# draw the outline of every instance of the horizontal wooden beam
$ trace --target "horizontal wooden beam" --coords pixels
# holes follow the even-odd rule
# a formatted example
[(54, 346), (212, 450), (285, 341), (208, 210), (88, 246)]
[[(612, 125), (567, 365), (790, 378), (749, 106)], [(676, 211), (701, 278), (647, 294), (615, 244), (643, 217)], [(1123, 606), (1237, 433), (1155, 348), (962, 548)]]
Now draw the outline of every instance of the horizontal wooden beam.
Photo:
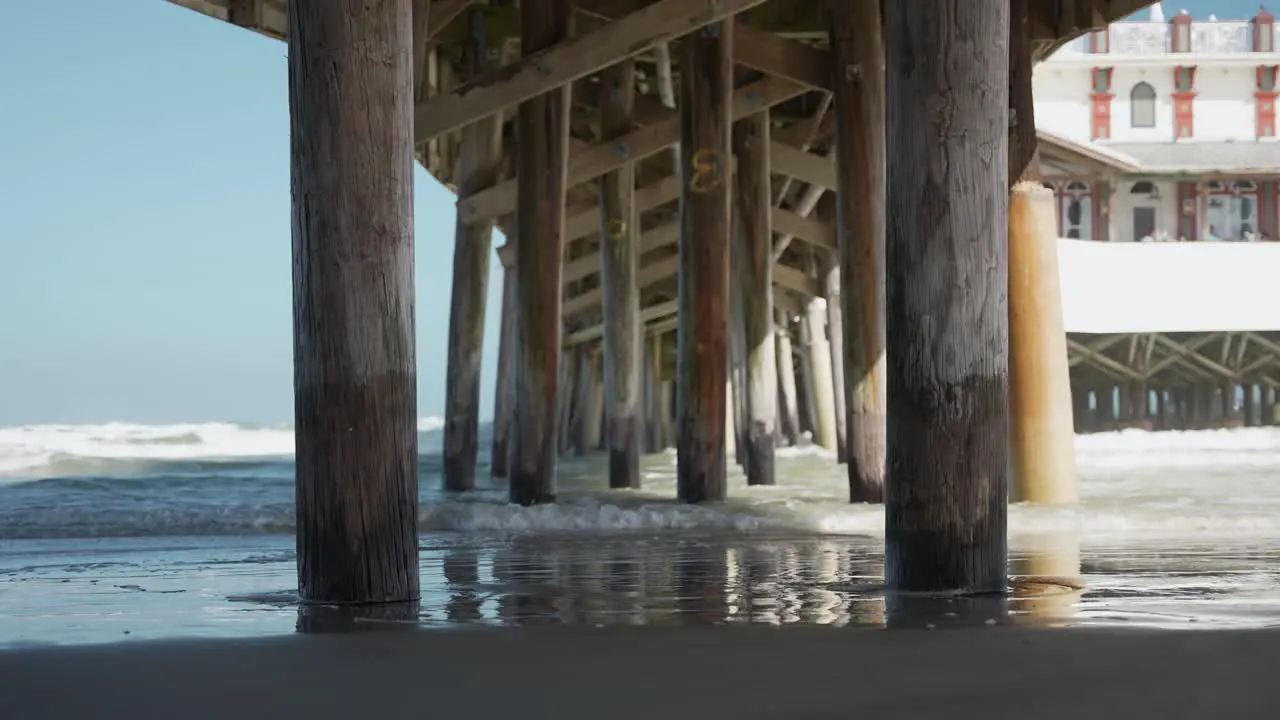
[[(681, 180), (678, 176), (670, 175), (653, 184), (636, 190), (634, 201), (639, 214), (677, 199), (680, 193)], [(571, 210), (565, 224), (566, 242), (600, 233), (600, 214), (598, 203), (588, 206)], [(589, 256), (566, 262), (562, 277), (564, 283), (579, 280), (597, 271), (599, 264), (596, 256)], [(506, 267), (511, 267), (514, 259), (513, 252), (506, 244), (497, 250), (500, 259)], [(642, 235), (642, 251), (646, 241)]]
[[(646, 324), (676, 313), (679, 305), (673, 300), (644, 308), (640, 311), (641, 321)], [(563, 344), (567, 347), (586, 343), (601, 339), (603, 335), (603, 324), (599, 324), (568, 334), (565, 338)]]
[(545, 50), (526, 56), (515, 63), (418, 104), (415, 109), (414, 141), (420, 143), (572, 82), (639, 53), (764, 2), (760, 0), (709, 0), (694, 3), (689, 0), (659, 0), (597, 29)]
[(803, 43), (781, 37), (773, 33), (742, 24), (735, 24), (734, 59), (737, 64), (754, 69), (766, 74), (799, 83), (811, 89), (827, 91), (831, 90), (832, 72), (831, 59), (828, 51)]
[[(774, 271), (774, 284), (809, 297), (815, 297), (821, 294), (821, 287), (816, 279), (797, 269), (775, 262)], [(640, 288), (647, 288), (678, 273), (678, 256), (668, 256), (646, 264), (636, 275)], [(600, 306), (603, 295), (601, 287), (595, 287), (573, 296), (567, 297), (562, 305), (563, 317), (572, 317)], [(645, 233), (641, 248), (642, 253), (663, 247), (675, 245), (678, 238), (679, 222), (665, 225)], [(599, 260), (595, 253), (578, 259), (594, 262), (598, 272)], [(834, 229), (828, 229), (834, 238)]]
[[(598, 144), (580, 153), (571, 155), (569, 163), (569, 185), (574, 186), (589, 181), (629, 163), (657, 153), (680, 141), (680, 120), (678, 111), (664, 108), (665, 114), (662, 120), (636, 130), (617, 140)], [(803, 85), (778, 78), (767, 78), (740, 88), (733, 94), (732, 120), (737, 120), (795, 97), (807, 91)], [(458, 201), (458, 217), (469, 224), (515, 211), (517, 181), (511, 179)]]
[(836, 190), (836, 177), (834, 161), (828, 157), (804, 151), (793, 146), (774, 141), (770, 145), (770, 162), (772, 172), (793, 177), (799, 180), (831, 190)]

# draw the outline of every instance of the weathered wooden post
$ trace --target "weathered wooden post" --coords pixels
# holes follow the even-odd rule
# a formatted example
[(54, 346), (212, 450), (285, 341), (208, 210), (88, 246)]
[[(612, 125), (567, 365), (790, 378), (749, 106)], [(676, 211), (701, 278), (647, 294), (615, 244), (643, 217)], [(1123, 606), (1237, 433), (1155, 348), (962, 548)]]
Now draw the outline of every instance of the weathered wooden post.
[(845, 389), (848, 474), (851, 502), (884, 502), (886, 436), (885, 277), (885, 55), (880, 4), (873, 2), (828, 3), (833, 73), (833, 98), (837, 119), (836, 169), (839, 191), (836, 196), (838, 245), (844, 329), (844, 385)]
[(730, 231), (730, 200), (727, 172), (731, 158), (729, 119), (732, 63), (732, 21), (718, 21), (680, 39), (681, 74), (680, 93), (682, 191), (679, 248), (679, 274), (677, 481), (679, 498), (690, 503), (726, 498), (725, 430)]
[(773, 320), (773, 246), (771, 226), (770, 170), (768, 149), (770, 140), (769, 113), (764, 111), (737, 122), (733, 129), (733, 145), (737, 163), (734, 188), (734, 202), (737, 225), (733, 265), (742, 294), (738, 299), (741, 306), (743, 336), (746, 350), (746, 391), (745, 466), (748, 485), (775, 485), (775, 445), (777, 414), (778, 376)]
[(798, 443), (800, 433), (799, 404), (791, 334), (791, 325), (786, 312), (778, 307), (775, 312), (776, 351), (777, 355), (779, 391), (781, 408), (779, 414), (782, 433), (786, 438), (789, 445), (794, 446)]
[[(480, 371), (483, 347), (490, 257), (492, 253), (493, 218), (485, 218), (473, 223), (458, 213), (456, 222), (451, 305), (447, 351), (446, 402), (443, 432), (443, 481), (445, 490), (464, 491), (474, 489), (478, 442)], [(462, 200), (495, 184), (499, 178), (502, 156), (502, 112), (467, 125), (461, 132), (461, 146), (456, 169), (458, 199)], [(473, 8), (470, 16), (471, 34), (463, 49), (464, 70), (472, 79), (493, 68), (484, 34), (484, 16), (480, 8)]]
[(515, 388), (515, 364), (512, 357), (516, 340), (515, 331), (515, 322), (518, 311), (516, 307), (516, 293), (514, 287), (515, 272), (509, 267), (504, 267), (502, 299), (498, 352), (496, 359), (498, 363), (494, 404), (491, 453), (491, 476), (499, 478), (508, 477), (509, 441), (511, 430)]
[(891, 590), (1005, 592), (1007, 572), (1008, 423), (1007, 182), (1008, 56), (1009, 0), (923, 0), (913, 3), (887, 3), (885, 22), (887, 119), (886, 328), (888, 403), (885, 578)]
[[(641, 410), (641, 375), (644, 350), (640, 312), (640, 294), (637, 276), (639, 262), (638, 225), (634, 201), (634, 165), (628, 163), (600, 178), (599, 193), (601, 216), (601, 281), (603, 289), (604, 343), (604, 389), (608, 427), (606, 441), (609, 454), (609, 487), (614, 488), (639, 488), (641, 484), (639, 459), (643, 414)], [(600, 84), (601, 131), (604, 142), (631, 132), (635, 90), (634, 61), (628, 60), (603, 71)]]
[(409, 0), (333, 0), (296, 6), (288, 17), (288, 66), (291, 139), (298, 589), (303, 603), (346, 604), (413, 602), (419, 598), (417, 535), (417, 454), (413, 260), (413, 90), (411, 10)]
[[(509, 488), (511, 501), (525, 506), (556, 501), (558, 379), (562, 321), (562, 267), (568, 151), (570, 84), (521, 102), (517, 112), (517, 208), (515, 246), (519, 320), (517, 324), (517, 360), (519, 364)], [(572, 0), (526, 0), (520, 7), (522, 52), (527, 56), (567, 40), (571, 31)]]

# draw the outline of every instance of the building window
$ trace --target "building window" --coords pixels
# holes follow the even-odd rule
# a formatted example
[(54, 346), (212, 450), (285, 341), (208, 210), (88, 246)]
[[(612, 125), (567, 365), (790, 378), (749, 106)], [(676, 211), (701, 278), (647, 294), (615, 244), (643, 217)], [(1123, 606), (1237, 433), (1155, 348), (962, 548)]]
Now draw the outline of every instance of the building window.
[(1102, 94), (1110, 93), (1111, 87), (1111, 82), (1112, 68), (1094, 68), (1092, 83), (1094, 92)]
[(1262, 66), (1258, 68), (1257, 77), (1258, 90), (1265, 92), (1273, 92), (1276, 88), (1277, 70), (1277, 66)]
[(1175, 89), (1179, 92), (1189, 92), (1194, 90), (1194, 81), (1195, 67), (1189, 66), (1180, 66), (1175, 69)]
[(1258, 228), (1256, 186), (1252, 181), (1220, 182), (1209, 182), (1208, 219), (1209, 231), (1207, 240), (1238, 241), (1249, 241), (1257, 239)]
[(1131, 114), (1131, 126), (1135, 128), (1150, 128), (1156, 126), (1156, 108), (1157, 98), (1155, 89), (1148, 83), (1141, 82), (1134, 86), (1130, 94)]
[(1093, 239), (1092, 217), (1093, 213), (1091, 187), (1085, 182), (1073, 181), (1068, 183), (1060, 195), (1060, 208), (1059, 223), (1060, 233), (1067, 238), (1078, 239)]

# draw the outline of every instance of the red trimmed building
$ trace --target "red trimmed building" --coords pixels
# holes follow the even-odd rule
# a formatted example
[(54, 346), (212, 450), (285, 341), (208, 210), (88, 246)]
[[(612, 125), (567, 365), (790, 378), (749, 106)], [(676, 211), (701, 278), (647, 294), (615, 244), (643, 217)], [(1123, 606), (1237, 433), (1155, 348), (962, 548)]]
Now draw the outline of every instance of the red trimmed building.
[(1280, 240), (1280, 148), (1276, 118), (1279, 23), (1264, 7), (1250, 19), (1233, 21), (1193, 17), (1183, 11), (1166, 18), (1161, 3), (1135, 17), (1073, 41), (1037, 67), (1035, 75), (1036, 110), (1047, 184), (1058, 190), (1060, 234), (1067, 237), (1112, 241), (1177, 240)]

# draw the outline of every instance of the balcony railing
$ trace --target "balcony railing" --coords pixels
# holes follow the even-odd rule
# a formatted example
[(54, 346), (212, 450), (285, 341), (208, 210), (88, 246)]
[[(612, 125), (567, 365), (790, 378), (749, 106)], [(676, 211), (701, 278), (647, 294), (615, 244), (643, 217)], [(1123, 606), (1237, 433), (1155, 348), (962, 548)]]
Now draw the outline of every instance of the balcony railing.
[[(1105, 54), (1123, 56), (1156, 56), (1174, 53), (1172, 39), (1173, 26), (1165, 22), (1145, 22), (1131, 21), (1111, 24), (1105, 32), (1105, 38), (1095, 38), (1092, 33), (1080, 37), (1063, 46), (1051, 59), (1093, 54)], [(1252, 23), (1245, 21), (1229, 22), (1217, 21), (1191, 22), (1189, 54), (1245, 54), (1260, 50), (1271, 51), (1280, 46), (1280, 24), (1269, 29), (1272, 35), (1270, 47), (1254, 48)]]

